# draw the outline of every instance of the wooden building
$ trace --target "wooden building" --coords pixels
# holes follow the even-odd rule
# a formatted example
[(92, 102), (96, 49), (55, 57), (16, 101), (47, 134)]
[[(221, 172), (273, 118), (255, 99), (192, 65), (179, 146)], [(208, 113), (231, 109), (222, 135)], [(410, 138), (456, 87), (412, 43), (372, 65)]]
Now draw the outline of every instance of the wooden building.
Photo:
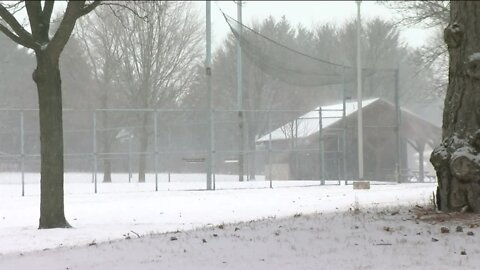
[[(266, 161), (267, 169), (270, 163), (272, 167), (282, 168), (283, 174), (288, 173), (288, 176), (273, 175), (272, 179), (285, 178), (299, 180), (316, 179), (337, 180), (358, 178), (357, 114), (357, 101), (350, 101), (345, 103), (345, 116), (342, 104), (338, 104), (319, 107), (262, 136), (256, 143), (270, 149), (270, 158)], [(395, 105), (382, 99), (375, 98), (363, 101), (364, 151), (364, 175), (366, 180), (391, 181), (424, 181), (427, 177), (432, 179), (432, 172), (426, 172), (424, 165), (428, 160), (428, 154), (424, 151), (438, 143), (441, 137), (441, 128), (423, 119), (419, 116), (403, 108), (399, 110), (399, 121), (397, 121), (397, 113)], [(266, 169), (265, 176), (269, 174)]]

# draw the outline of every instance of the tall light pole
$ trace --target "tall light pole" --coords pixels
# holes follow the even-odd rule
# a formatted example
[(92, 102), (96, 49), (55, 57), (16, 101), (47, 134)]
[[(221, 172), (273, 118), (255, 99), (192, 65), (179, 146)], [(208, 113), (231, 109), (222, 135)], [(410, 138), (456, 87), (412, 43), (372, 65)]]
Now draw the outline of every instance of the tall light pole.
[(208, 96), (209, 123), (209, 147), (208, 151), (207, 168), (207, 190), (212, 190), (213, 156), (213, 102), (213, 98), (211, 82), (211, 4), (210, 0), (206, 0), (206, 52), (205, 67)]
[(359, 180), (364, 180), (364, 171), (363, 148), (363, 123), (362, 100), (362, 78), (361, 55), (361, 13), (360, 11), (361, 1), (356, 1), (357, 5), (357, 100), (358, 112), (357, 110), (358, 120), (358, 164)]
[[(395, 83), (394, 90), (395, 105), (396, 117), (395, 136), (396, 134), (396, 155), (395, 174), (396, 180), (399, 184), (402, 181), (401, 176), (401, 151), (400, 128), (400, 118), (401, 114), (399, 98), (399, 64), (397, 64), (397, 69), (395, 70), (394, 79)], [(421, 154), (423, 155), (423, 151)]]
[(237, 104), (238, 110), (239, 132), (239, 150), (238, 157), (239, 181), (244, 181), (244, 144), (245, 136), (244, 132), (245, 126), (244, 126), (243, 103), (243, 94), (242, 77), (243, 79), (242, 70), (242, 53), (240, 39), (241, 41), (242, 29), (242, 1), (236, 1), (237, 7), (237, 22), (238, 20), (237, 29), (238, 35), (236, 47), (237, 73)]

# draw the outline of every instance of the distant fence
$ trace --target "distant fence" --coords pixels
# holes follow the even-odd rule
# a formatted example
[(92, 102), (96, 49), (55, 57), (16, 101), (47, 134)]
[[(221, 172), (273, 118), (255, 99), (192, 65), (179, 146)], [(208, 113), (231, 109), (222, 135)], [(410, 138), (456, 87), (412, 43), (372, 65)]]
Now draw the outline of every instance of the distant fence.
[[(213, 161), (211, 170), (213, 174), (238, 176), (241, 171), (239, 164), (243, 164), (243, 180), (248, 181), (258, 177), (263, 180), (313, 180), (319, 183), (339, 183), (344, 180), (355, 179), (356, 171), (355, 147), (351, 144), (355, 140), (354, 127), (345, 123), (323, 129), (322, 123), (326, 121), (340, 121), (344, 116), (341, 108), (334, 117), (326, 111), (314, 111), (309, 114), (299, 110), (245, 110), (240, 118), (237, 110), (214, 110), (213, 115), (213, 135), (209, 134), (209, 112), (205, 110), (121, 109), (99, 109), (94, 111), (78, 110), (63, 110), (65, 172), (86, 172), (91, 173), (93, 184), (99, 183), (98, 174), (108, 169), (113, 173), (128, 174), (128, 181), (136, 181), (135, 176), (143, 165), (145, 173), (154, 175), (155, 189), (158, 190), (159, 175), (186, 174), (206, 174), (208, 167), (209, 139), (213, 142)], [(40, 148), (37, 110), (16, 110), (2, 109), (0, 113), (0, 172), (39, 172)], [(393, 165), (381, 169), (387, 181), (387, 175), (393, 175), (395, 169)], [(371, 172), (367, 168), (366, 173), (376, 177), (373, 181), (382, 176)], [(383, 128), (388, 132), (395, 132), (391, 126)]]

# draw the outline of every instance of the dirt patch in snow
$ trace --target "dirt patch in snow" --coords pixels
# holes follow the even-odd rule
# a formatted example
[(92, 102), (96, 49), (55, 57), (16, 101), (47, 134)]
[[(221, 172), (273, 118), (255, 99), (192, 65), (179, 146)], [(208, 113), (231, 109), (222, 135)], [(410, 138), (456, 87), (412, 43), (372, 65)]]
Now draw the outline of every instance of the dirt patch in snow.
[(417, 220), (428, 223), (432, 224), (449, 222), (450, 223), (456, 223), (461, 224), (467, 226), (471, 228), (480, 227), (480, 214), (476, 213), (460, 212), (440, 212), (428, 207), (422, 207), (416, 206), (411, 210), (415, 215)]

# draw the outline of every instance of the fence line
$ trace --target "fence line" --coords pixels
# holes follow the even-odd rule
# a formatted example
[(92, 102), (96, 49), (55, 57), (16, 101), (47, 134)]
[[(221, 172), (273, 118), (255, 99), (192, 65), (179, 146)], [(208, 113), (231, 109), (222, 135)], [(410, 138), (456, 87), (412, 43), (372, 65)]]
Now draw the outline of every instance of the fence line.
[[(129, 182), (133, 173), (133, 162), (145, 157), (153, 157), (153, 161), (146, 159), (146, 172), (153, 172), (155, 176), (155, 191), (158, 191), (159, 171), (175, 172), (208, 171), (206, 159), (209, 151), (205, 146), (207, 142), (206, 132), (208, 121), (202, 121), (201, 113), (207, 114), (209, 110), (181, 109), (129, 109), (113, 108), (111, 109), (81, 110), (63, 109), (70, 114), (64, 116), (64, 128), (65, 151), (64, 156), (67, 161), (84, 160), (86, 163), (72, 163), (75, 169), (91, 170), (95, 193), (97, 193), (99, 162), (114, 162), (113, 172), (124, 171), (120, 162), (128, 161)], [(239, 155), (247, 155), (246, 174), (261, 172), (269, 179), (269, 186), (273, 187), (272, 180), (277, 179), (275, 166), (282, 164), (291, 164), (288, 174), (301, 172), (299, 168), (309, 162), (321, 170), (315, 179), (322, 184), (333, 175), (347, 180), (346, 164), (348, 135), (346, 126), (322, 128), (322, 121), (330, 119), (345, 119), (344, 109), (316, 109), (318, 116), (302, 117), (306, 110), (281, 110), (277, 109), (241, 110), (254, 113), (257, 117), (246, 126), (254, 129), (255, 140), (243, 150), (235, 143), (238, 130), (237, 110), (215, 109), (213, 123), (215, 132), (214, 149), (215, 158), (212, 163), (212, 175), (225, 172), (237, 164), (235, 160)], [(22, 176), (22, 196), (24, 195), (25, 171), (32, 171), (32, 164), (26, 165), (26, 161), (31, 161), (40, 159), (38, 133), (33, 127), (38, 125), (36, 117), (31, 118), (36, 109), (0, 109), (0, 117), (7, 117), (6, 131), (0, 132), (0, 138), (7, 143), (0, 144), (0, 162), (10, 161), (19, 162)], [(306, 137), (300, 134), (301, 125), (310, 120), (317, 121), (318, 129)], [(283, 137), (273, 137), (273, 132), (286, 124), (291, 124), (291, 132), (283, 130)], [(394, 129), (395, 125), (379, 125), (367, 125), (365, 128), (375, 128)], [(308, 141), (311, 134), (318, 134), (318, 143)], [(106, 122), (99, 112), (106, 113), (110, 120)], [(339, 116), (324, 115), (329, 112), (340, 112)], [(269, 137), (262, 142), (259, 134)], [(145, 151), (141, 149), (142, 143), (146, 145)], [(145, 119), (144, 123), (140, 123), (141, 116)], [(146, 144), (140, 137), (146, 137)], [(146, 117), (137, 113), (147, 113)], [(110, 143), (110, 149), (105, 147)], [(261, 165), (264, 170), (258, 170)]]

